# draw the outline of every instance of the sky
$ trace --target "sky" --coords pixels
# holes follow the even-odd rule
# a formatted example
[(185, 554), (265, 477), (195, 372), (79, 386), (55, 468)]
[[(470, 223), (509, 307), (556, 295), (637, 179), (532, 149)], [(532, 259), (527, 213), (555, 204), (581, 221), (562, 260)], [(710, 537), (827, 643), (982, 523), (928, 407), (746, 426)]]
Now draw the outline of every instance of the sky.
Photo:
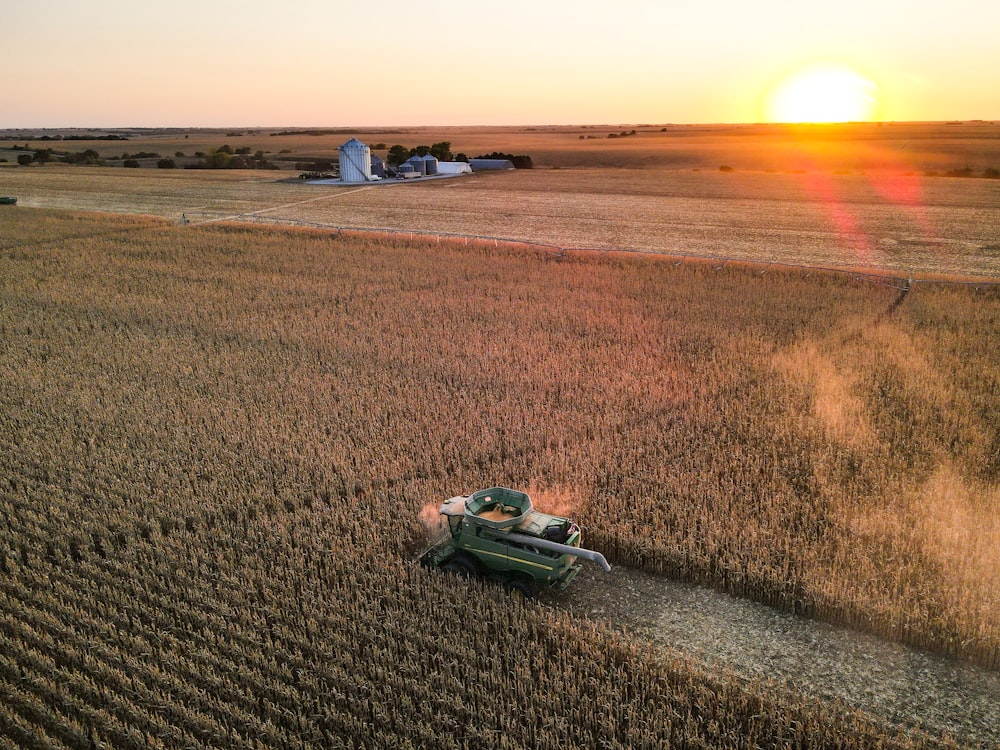
[(768, 103), (783, 83), (811, 65), (839, 66), (864, 82), (873, 107), (862, 119), (917, 120), (1000, 119), (1000, 67), (995, 38), (1000, 28), (1000, 1), (974, 0), (922, 3), (911, 0), (716, 0), (709, 2), (669, 0), (501, 0), (291, 0), (287, 2), (248, 0), (32, 0), (6, 3), (0, 18), (0, 128), (625, 124), (758, 122), (776, 118)]

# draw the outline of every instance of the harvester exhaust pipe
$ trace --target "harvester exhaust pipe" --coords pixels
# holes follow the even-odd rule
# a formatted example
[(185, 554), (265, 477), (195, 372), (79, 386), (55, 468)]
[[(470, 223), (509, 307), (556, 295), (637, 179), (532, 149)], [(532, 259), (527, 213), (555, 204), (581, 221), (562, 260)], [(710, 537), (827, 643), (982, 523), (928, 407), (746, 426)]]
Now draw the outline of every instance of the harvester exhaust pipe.
[(611, 567), (603, 555), (599, 552), (563, 544), (544, 539), (522, 535), (511, 531), (506, 536), (509, 540), (528, 546), (532, 546), (539, 549), (545, 549), (582, 558), (596, 563), (607, 573), (611, 572)]

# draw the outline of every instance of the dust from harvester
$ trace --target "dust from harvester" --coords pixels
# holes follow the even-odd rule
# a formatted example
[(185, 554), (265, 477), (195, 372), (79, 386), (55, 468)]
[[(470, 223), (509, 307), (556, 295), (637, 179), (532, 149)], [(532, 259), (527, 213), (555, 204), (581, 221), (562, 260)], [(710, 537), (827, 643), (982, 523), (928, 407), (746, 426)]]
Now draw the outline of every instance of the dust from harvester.
[[(940, 570), (949, 572), (974, 601), (977, 592), (986, 602), (995, 601), (1000, 591), (1000, 492), (995, 488), (963, 478), (956, 467), (947, 463), (940, 466), (919, 490), (914, 505), (923, 510), (918, 532), (922, 538), (924, 552), (940, 566)], [(955, 606), (969, 606), (957, 601)]]
[(437, 503), (429, 502), (424, 504), (418, 515), (418, 519), (426, 531), (428, 536), (433, 536), (445, 526), (439, 511), (440, 505)]

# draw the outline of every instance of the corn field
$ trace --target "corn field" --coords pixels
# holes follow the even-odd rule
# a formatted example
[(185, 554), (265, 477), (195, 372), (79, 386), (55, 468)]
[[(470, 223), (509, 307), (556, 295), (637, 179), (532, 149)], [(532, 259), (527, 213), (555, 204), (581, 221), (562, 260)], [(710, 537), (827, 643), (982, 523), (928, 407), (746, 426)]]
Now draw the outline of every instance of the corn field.
[(586, 528), (586, 542), (617, 563), (700, 583), (993, 667), (1000, 666), (1000, 489), (1000, 292), (924, 285), (907, 295), (839, 277), (581, 254), (558, 258), (500, 247), (340, 236), (320, 232), (227, 225), (173, 227), (160, 220), (20, 210), (0, 217), (0, 747), (773, 747), (923, 747), (939, 742), (762, 684), (706, 673), (685, 659), (652, 653), (616, 632), (477, 584), (463, 585), (411, 562), (429, 535), (419, 516), (428, 503), (494, 483), (530, 489), (538, 505), (573, 514)]

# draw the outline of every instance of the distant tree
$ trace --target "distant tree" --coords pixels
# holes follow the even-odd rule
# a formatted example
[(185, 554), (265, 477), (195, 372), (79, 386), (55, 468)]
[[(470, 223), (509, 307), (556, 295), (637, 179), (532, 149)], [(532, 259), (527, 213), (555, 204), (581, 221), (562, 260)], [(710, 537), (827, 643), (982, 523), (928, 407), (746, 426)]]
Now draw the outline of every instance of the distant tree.
[(176, 168), (176, 164), (174, 160), (170, 158), (163, 158), (158, 160), (157, 167), (161, 169), (172, 169)]
[(17, 163), (22, 166), (26, 166), (31, 164), (34, 159), (33, 155), (29, 154), (19, 154), (17, 157)]
[(240, 155), (249, 155), (251, 152), (251, 147), (247, 146), (243, 146), (245, 147), (240, 147), (235, 150), (235, 154)]
[(333, 160), (325, 159), (319, 159), (308, 162), (295, 162), (295, 169), (299, 170), (320, 173), (330, 172), (333, 168)]
[(127, 168), (139, 168), (140, 164), (137, 160), (133, 159), (124, 159), (123, 166)]
[(496, 151), (491, 153), (478, 156), (477, 159), (492, 159), (496, 160), (505, 159), (510, 160), (516, 169), (529, 169), (533, 168), (533, 163), (531, 157), (527, 155), (515, 155)]
[(221, 153), (231, 155), (234, 153), (232, 147), (227, 144), (217, 149), (215, 153)]
[(184, 152), (182, 151), (176, 151), (174, 156), (180, 158), (185, 156)]
[(231, 147), (224, 146), (208, 154), (204, 158), (204, 166), (211, 169), (224, 169), (229, 167), (233, 157)]
[(440, 161), (444, 161), (449, 162), (453, 160), (453, 155), (450, 149), (451, 142), (445, 141), (433, 144), (430, 148), (430, 154)]
[(94, 165), (103, 165), (104, 163), (97, 151), (93, 149), (88, 149), (77, 153), (69, 152), (60, 157), (60, 161), (71, 164)]
[(388, 147), (387, 146), (384, 142), (379, 142), (372, 146), (372, 150), (384, 150)]
[(34, 156), (35, 161), (43, 164), (53, 160), (53, 149), (45, 149), (39, 149), (35, 151)]
[(465, 153), (461, 152), (454, 156), (454, 160), (458, 162), (463, 162), (468, 163), (469, 159)]
[(397, 144), (390, 147), (387, 154), (387, 163), (393, 166), (397, 166), (406, 161), (409, 156), (409, 150), (404, 146)]

